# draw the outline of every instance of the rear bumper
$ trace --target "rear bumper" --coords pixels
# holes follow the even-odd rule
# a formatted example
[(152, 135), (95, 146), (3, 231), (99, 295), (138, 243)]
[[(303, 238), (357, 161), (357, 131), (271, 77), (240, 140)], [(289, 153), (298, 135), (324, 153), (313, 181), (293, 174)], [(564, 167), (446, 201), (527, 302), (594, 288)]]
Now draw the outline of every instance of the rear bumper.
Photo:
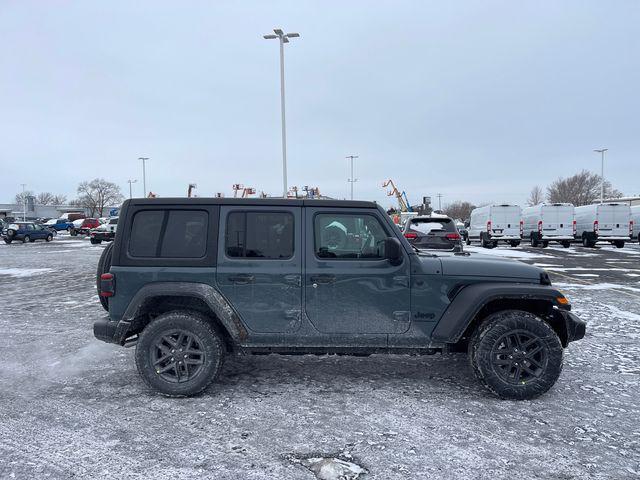
[(490, 241), (491, 240), (497, 240), (495, 241), (504, 240), (513, 241), (511, 240), (521, 241), (522, 237), (519, 235), (509, 235), (493, 234), (489, 236)]
[(599, 241), (630, 241), (633, 239), (629, 236), (610, 236), (596, 235), (596, 240)]
[(540, 238), (543, 240), (554, 241), (571, 241), (575, 240), (574, 236), (572, 235), (544, 235)]
[(130, 326), (129, 322), (119, 321), (111, 321), (109, 317), (104, 318), (96, 321), (93, 326), (94, 335), (97, 339), (107, 343), (123, 344)]
[(586, 331), (586, 322), (582, 320), (576, 315), (569, 311), (560, 311), (564, 319), (566, 328), (567, 336), (567, 343), (579, 340), (584, 338)]

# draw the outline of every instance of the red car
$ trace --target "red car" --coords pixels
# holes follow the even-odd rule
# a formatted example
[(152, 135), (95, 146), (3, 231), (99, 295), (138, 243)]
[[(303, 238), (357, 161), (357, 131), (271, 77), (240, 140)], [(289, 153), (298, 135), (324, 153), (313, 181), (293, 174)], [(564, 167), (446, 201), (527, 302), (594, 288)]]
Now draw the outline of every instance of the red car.
[(95, 218), (85, 218), (80, 226), (81, 227), (75, 227), (70, 230), (70, 236), (84, 235), (88, 235), (91, 229), (97, 228), (100, 224), (99, 220)]

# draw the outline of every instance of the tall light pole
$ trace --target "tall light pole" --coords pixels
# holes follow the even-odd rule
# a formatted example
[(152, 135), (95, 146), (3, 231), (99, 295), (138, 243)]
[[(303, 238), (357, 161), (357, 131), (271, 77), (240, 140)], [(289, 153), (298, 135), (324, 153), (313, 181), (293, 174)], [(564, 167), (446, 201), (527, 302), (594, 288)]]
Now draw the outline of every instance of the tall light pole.
[(604, 148), (600, 149), (595, 149), (594, 152), (602, 154), (601, 155), (601, 191), (600, 202), (602, 205), (604, 198), (604, 185), (605, 181), (604, 176), (604, 168), (605, 152), (608, 151), (608, 148)]
[(280, 66), (281, 88), (281, 110), (282, 132), (282, 143), (283, 165), (283, 197), (286, 198), (288, 193), (287, 174), (286, 143), (285, 101), (285, 90), (284, 67), (284, 44), (289, 43), (289, 39), (300, 37), (299, 33), (289, 33), (285, 34), (283, 30), (279, 28), (274, 28), (274, 34), (270, 34), (262, 35), (264, 39), (279, 39), (280, 55)]
[(351, 198), (352, 201), (354, 197), (354, 183), (358, 181), (354, 177), (354, 165), (353, 160), (360, 157), (357, 155), (350, 155), (345, 157), (345, 158), (350, 159), (350, 166), (351, 176), (348, 182), (350, 182)]
[(441, 213), (442, 209), (441, 204), (441, 200), (443, 196), (443, 194), (439, 193), (437, 194), (438, 200), (438, 209)]
[(22, 183), (24, 184), (21, 184), (22, 188), (22, 192), (23, 210), (23, 222), (26, 221), (26, 197), (25, 192), (26, 184)]
[(127, 182), (129, 183), (129, 191), (130, 195), (129, 197), (131, 200), (132, 196), (132, 185), (133, 183), (137, 183), (137, 179), (131, 180), (130, 178)]
[(139, 157), (139, 160), (142, 160), (143, 172), (143, 190), (144, 190), (143, 194), (143, 198), (147, 198), (146, 183), (146, 161), (149, 160), (149, 157)]

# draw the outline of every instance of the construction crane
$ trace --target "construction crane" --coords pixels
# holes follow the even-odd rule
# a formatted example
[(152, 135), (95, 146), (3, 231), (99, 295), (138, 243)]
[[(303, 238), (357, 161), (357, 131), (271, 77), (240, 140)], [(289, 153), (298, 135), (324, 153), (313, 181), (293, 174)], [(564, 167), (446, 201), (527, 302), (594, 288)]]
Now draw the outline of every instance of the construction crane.
[(234, 184), (232, 187), (232, 188), (234, 192), (233, 198), (237, 198), (237, 193), (238, 191), (242, 191), (244, 189), (244, 185), (240, 184)]
[(245, 187), (242, 192), (242, 197), (240, 198), (247, 198), (251, 195), (255, 194), (256, 193), (256, 189), (251, 187)]
[(198, 186), (194, 183), (190, 183), (188, 186), (188, 188), (187, 197), (190, 198), (194, 197), (193, 192), (197, 187)]
[(381, 184), (383, 188), (391, 187), (391, 190), (386, 191), (388, 196), (395, 196), (398, 202), (399, 207), (401, 212), (412, 212), (413, 210), (407, 198), (406, 192), (398, 190), (394, 183), (390, 178)]

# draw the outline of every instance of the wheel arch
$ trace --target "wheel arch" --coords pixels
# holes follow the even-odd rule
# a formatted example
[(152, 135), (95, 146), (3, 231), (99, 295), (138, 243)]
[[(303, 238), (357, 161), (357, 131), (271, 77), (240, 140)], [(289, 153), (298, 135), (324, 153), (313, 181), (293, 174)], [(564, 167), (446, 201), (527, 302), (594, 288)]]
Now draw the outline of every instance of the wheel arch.
[(559, 336), (563, 346), (568, 344), (569, 336), (565, 319), (558, 307), (557, 298), (563, 296), (561, 292), (549, 286), (533, 284), (480, 283), (466, 286), (458, 292), (434, 329), (432, 336), (433, 340), (453, 344), (452, 350), (459, 350), (466, 351), (466, 345), (471, 336), (487, 317), (499, 311), (510, 310), (518, 310), (530, 312), (541, 318), (549, 324)]
[(128, 325), (121, 341), (142, 331), (146, 325), (159, 315), (171, 311), (195, 311), (204, 315), (223, 338), (228, 350), (232, 350), (248, 336), (247, 331), (238, 314), (222, 294), (216, 289), (210, 285), (201, 283), (181, 282), (157, 282), (142, 287), (136, 294), (129, 304), (120, 322)]

